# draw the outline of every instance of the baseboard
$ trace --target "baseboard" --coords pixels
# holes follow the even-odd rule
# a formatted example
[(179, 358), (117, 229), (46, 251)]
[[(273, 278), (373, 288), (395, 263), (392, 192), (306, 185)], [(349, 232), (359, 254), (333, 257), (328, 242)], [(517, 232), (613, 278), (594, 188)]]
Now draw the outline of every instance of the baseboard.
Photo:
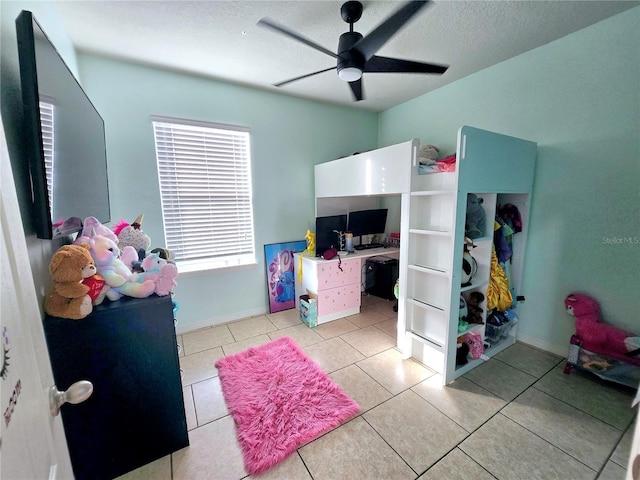
[(200, 329), (207, 328), (255, 316), (264, 315), (268, 313), (265, 308), (256, 308), (258, 309), (240, 312), (235, 312), (231, 314), (212, 318), (198, 322), (181, 325), (180, 320), (176, 326), (176, 334), (179, 335), (185, 334)]
[(551, 344), (540, 339), (539, 338), (526, 335), (516, 334), (517, 341), (521, 342), (545, 351), (559, 356), (566, 359), (569, 347), (569, 340), (565, 346), (559, 346)]

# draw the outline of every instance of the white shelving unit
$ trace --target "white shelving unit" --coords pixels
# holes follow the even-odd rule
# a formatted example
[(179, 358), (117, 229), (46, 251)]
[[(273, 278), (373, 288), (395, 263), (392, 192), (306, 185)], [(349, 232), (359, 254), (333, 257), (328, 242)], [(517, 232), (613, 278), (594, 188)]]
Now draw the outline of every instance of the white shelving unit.
[[(413, 159), (409, 200), (409, 217), (401, 236), (408, 239), (407, 245), (405, 286), (401, 285), (400, 301), (404, 303), (404, 318), (398, 322), (404, 325), (404, 339), (399, 338), (399, 344), (405, 358), (413, 357), (442, 374), (443, 382), (447, 384), (514, 342), (515, 330), (509, 338), (487, 350), (484, 359), (471, 360), (466, 365), (456, 368), (457, 337), (476, 330), (484, 336), (485, 324), (472, 324), (463, 332), (458, 332), (458, 323), (461, 294), (466, 296), (474, 290), (485, 294), (490, 278), (491, 255), (493, 242), (493, 221), (499, 202), (507, 201), (517, 205), (524, 220), (528, 217), (529, 196), (532, 189), (536, 150), (535, 143), (465, 126), (458, 131), (456, 171), (418, 175), (417, 159)], [(478, 270), (469, 286), (461, 286), (462, 261), (467, 193), (474, 193), (482, 198), (487, 220), (486, 236), (474, 240), (475, 247), (472, 253), (478, 264)], [(516, 256), (517, 262), (512, 270), (518, 289), (523, 263), (526, 230), (519, 234)], [(486, 301), (482, 306), (486, 317)]]

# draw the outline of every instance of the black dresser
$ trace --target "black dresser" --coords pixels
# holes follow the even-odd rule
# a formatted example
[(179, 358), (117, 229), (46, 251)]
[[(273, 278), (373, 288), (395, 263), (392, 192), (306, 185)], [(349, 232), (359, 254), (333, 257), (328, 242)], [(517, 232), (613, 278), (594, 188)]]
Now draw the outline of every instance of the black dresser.
[(58, 390), (63, 391), (76, 381), (89, 380), (93, 385), (93, 394), (84, 402), (76, 405), (64, 404), (61, 413), (73, 468), (76, 479), (108, 479), (116, 477), (189, 445), (171, 297), (152, 296), (144, 299), (124, 298), (114, 302), (106, 301), (83, 320), (74, 320), (45, 316), (44, 328), (54, 377)]

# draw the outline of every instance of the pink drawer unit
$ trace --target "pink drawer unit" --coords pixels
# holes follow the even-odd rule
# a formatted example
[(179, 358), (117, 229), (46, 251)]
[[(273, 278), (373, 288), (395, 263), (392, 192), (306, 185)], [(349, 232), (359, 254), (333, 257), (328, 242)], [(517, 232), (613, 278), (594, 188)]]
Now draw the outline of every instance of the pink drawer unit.
[(318, 293), (318, 317), (321, 317), (350, 309), (359, 308), (361, 303), (360, 284), (356, 283), (354, 284), (323, 290)]
[(333, 261), (319, 264), (318, 269), (318, 290), (323, 290), (336, 287), (354, 284), (360, 285), (361, 281), (361, 262), (359, 258), (358, 259), (342, 260), (341, 265), (342, 271), (338, 267), (338, 261)]

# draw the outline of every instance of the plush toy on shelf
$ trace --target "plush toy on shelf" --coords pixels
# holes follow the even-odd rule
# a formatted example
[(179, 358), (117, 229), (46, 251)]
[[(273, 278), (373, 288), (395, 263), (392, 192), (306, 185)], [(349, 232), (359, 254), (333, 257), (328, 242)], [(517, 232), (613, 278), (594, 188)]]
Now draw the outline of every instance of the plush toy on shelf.
[(467, 306), (467, 313), (464, 319), (469, 323), (474, 324), (484, 324), (482, 315), (484, 310), (479, 305), (486, 299), (482, 292), (477, 291), (473, 291), (468, 295), (468, 299), (466, 300)]
[(640, 337), (632, 333), (608, 324), (603, 323), (600, 314), (598, 302), (590, 296), (579, 293), (572, 293), (566, 297), (564, 302), (567, 313), (575, 317), (576, 334), (582, 342), (582, 347), (587, 350), (621, 360), (640, 365)]
[(137, 298), (145, 298), (155, 292), (155, 282), (152, 280), (148, 280), (141, 283), (135, 281), (131, 281), (132, 272), (119, 257), (120, 250), (115, 242), (106, 237), (97, 235), (92, 237), (80, 237), (76, 242), (89, 245), (91, 254), (94, 260), (98, 272), (104, 279), (107, 285), (111, 287), (106, 295), (109, 300), (118, 300), (124, 295)]
[(467, 204), (465, 222), (465, 236), (473, 240), (482, 237), (486, 235), (486, 216), (485, 211), (482, 205), (483, 199), (472, 193), (468, 193), (467, 196)]
[(140, 256), (140, 260), (144, 259), (144, 255), (141, 255), (141, 251), (145, 252), (150, 248), (151, 242), (150, 238), (141, 228), (144, 215), (141, 214), (135, 219), (133, 223), (129, 224), (122, 220), (114, 227), (114, 233), (117, 235), (119, 247), (131, 246)]
[(78, 320), (84, 318), (93, 311), (93, 299), (105, 294), (104, 281), (97, 280), (92, 283), (87, 281), (94, 278), (97, 272), (96, 266), (87, 246), (66, 245), (59, 248), (53, 256), (49, 266), (49, 270), (52, 277), (53, 283), (45, 298), (44, 307), (46, 313), (52, 316)]

